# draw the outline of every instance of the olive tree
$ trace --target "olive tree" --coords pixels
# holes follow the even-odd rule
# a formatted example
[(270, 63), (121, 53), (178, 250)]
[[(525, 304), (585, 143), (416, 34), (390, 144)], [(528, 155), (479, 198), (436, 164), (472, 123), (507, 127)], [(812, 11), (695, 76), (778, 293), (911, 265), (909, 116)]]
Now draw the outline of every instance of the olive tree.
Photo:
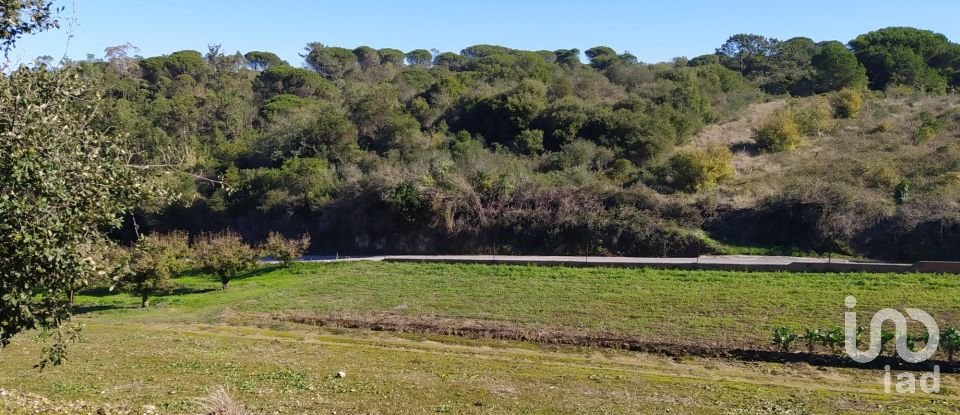
[(214, 233), (201, 236), (194, 246), (194, 250), (198, 260), (203, 269), (216, 275), (222, 284), (222, 288), (226, 289), (230, 280), (243, 273), (255, 269), (259, 263), (259, 252), (244, 242), (240, 236), (233, 232)]
[(259, 247), (264, 255), (268, 256), (274, 260), (280, 262), (283, 267), (289, 267), (292, 262), (300, 258), (305, 252), (310, 244), (310, 237), (307, 233), (297, 238), (288, 239), (276, 232), (271, 232), (268, 236), (267, 240)]
[(116, 282), (116, 288), (141, 296), (141, 308), (147, 308), (149, 304), (149, 297), (157, 292), (167, 290), (173, 287), (172, 278), (176, 273), (184, 270), (188, 265), (190, 251), (186, 234), (181, 232), (164, 235), (152, 235), (143, 237), (129, 250), (129, 264), (126, 272), (120, 275)]
[(49, 0), (0, 0), (0, 14), (2, 18), (0, 22), (0, 47), (6, 56), (22, 36), (50, 29), (60, 27), (55, 15), (62, 9), (53, 7), (53, 1)]
[(32, 329), (54, 330), (56, 336), (47, 361), (56, 365), (64, 358), (66, 334), (60, 329), (70, 318), (70, 294), (98, 272), (100, 266), (87, 249), (88, 241), (99, 237), (105, 229), (119, 227), (122, 214), (130, 210), (145, 188), (136, 169), (127, 163), (130, 156), (124, 147), (123, 138), (109, 134), (98, 126), (100, 100), (76, 72), (21, 68), (0, 77), (0, 344), (7, 345), (15, 334)]

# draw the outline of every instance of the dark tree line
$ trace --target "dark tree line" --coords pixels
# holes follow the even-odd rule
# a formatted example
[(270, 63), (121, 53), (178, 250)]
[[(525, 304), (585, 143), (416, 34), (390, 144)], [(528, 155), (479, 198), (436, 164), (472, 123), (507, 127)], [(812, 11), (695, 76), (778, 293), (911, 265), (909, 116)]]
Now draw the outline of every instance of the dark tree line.
[(839, 42), (833, 41), (815, 43), (812, 39), (799, 37), (784, 41), (753, 34), (739, 34), (732, 36), (713, 54), (692, 59), (690, 64), (717, 63), (736, 71), (760, 85), (766, 92), (778, 94), (788, 92), (794, 95), (806, 95), (849, 87), (860, 87), (868, 84), (873, 89), (884, 89), (891, 85), (903, 85), (934, 93), (945, 93), (947, 89), (960, 87), (960, 45), (950, 42), (945, 36), (929, 31), (905, 27), (895, 27), (882, 29), (861, 35), (849, 42), (849, 47)]
[(766, 93), (804, 96), (841, 90), (904, 86), (931, 93), (944, 93), (958, 87), (958, 46), (939, 34), (910, 28), (887, 28), (859, 36), (848, 44), (799, 38), (784, 41), (751, 34), (732, 35), (714, 54), (659, 64), (640, 63), (634, 55), (606, 47), (529, 51), (477, 44), (457, 52), (360, 47), (349, 49), (314, 42), (305, 46), (300, 68), (267, 51), (227, 54), (215, 45), (205, 52), (184, 51), (140, 59), (130, 45), (108, 49), (105, 59), (69, 63), (102, 86), (110, 104), (105, 125), (130, 134), (138, 164), (179, 165), (194, 176), (170, 176), (167, 184), (181, 193), (181, 202), (172, 206), (145, 206), (140, 212), (140, 225), (163, 230), (215, 231), (233, 227), (255, 241), (274, 231), (314, 234), (314, 250), (419, 252), (486, 250), (497, 237), (512, 239), (502, 250), (575, 253), (599, 244), (609, 252), (637, 255), (679, 254), (703, 249), (695, 231), (712, 215), (710, 208), (654, 195), (714, 186), (717, 177), (727, 177), (724, 152), (714, 149), (671, 161), (665, 159), (706, 125), (730, 118)]

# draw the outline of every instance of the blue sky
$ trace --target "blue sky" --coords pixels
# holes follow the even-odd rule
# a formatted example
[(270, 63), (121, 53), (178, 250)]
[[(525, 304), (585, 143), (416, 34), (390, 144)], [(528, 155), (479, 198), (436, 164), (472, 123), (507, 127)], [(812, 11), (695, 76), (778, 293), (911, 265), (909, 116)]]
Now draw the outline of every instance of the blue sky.
[[(225, 51), (269, 50), (297, 65), (303, 62), (298, 56), (306, 43), (314, 41), (351, 48), (362, 45), (397, 48), (405, 51), (420, 48), (457, 52), (470, 44), (488, 43), (523, 49), (588, 48), (599, 45), (633, 53), (646, 62), (664, 61), (676, 56), (692, 57), (711, 52), (731, 34), (745, 32), (785, 39), (802, 35), (818, 40), (849, 40), (861, 33), (888, 26), (913, 26), (941, 32), (954, 41), (960, 41), (960, 1), (814, 0), (791, 2), (743, 0), (709, 1), (678, 0), (644, 1), (548, 1), (494, 0), (474, 1), (408, 0), (404, 1), (164, 0), (56, 0), (67, 9), (62, 13), (64, 28), (24, 39), (10, 58), (16, 62), (27, 62), (40, 55), (81, 59), (89, 52), (101, 58), (105, 47), (129, 42), (141, 49), (140, 55), (151, 56), (187, 49), (205, 51), (208, 44), (221, 43)], [(75, 15), (76, 25), (68, 45), (68, 20)]]

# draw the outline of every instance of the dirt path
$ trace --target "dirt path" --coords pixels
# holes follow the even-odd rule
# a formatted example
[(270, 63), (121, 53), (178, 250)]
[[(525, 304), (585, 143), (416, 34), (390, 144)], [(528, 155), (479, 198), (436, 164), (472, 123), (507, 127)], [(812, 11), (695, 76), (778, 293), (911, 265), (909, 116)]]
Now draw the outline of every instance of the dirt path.
[(689, 146), (702, 147), (713, 144), (719, 144), (727, 146), (743, 142), (752, 142), (752, 129), (775, 111), (786, 105), (786, 100), (776, 100), (769, 102), (752, 105), (741, 116), (734, 120), (726, 123), (709, 125), (692, 139)]

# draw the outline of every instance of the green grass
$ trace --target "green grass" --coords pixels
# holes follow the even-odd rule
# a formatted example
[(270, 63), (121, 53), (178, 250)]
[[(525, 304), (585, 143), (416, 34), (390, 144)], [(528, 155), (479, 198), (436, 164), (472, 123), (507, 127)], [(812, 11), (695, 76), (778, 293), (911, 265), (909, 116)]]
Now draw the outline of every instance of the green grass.
[[(177, 292), (154, 298), (150, 309), (138, 309), (139, 298), (94, 289), (79, 294), (77, 322), (85, 325), (83, 341), (71, 347), (68, 364), (39, 372), (31, 367), (40, 357), (43, 343), (26, 334), (0, 353), (0, 388), (49, 397), (47, 413), (84, 413), (76, 409), (81, 400), (91, 414), (101, 407), (135, 409), (154, 404), (162, 413), (197, 413), (197, 399), (219, 384), (228, 387), (233, 396), (259, 413), (661, 413), (734, 414), (779, 413), (789, 409), (797, 413), (949, 413), (960, 411), (960, 377), (944, 374), (944, 393), (936, 396), (883, 395), (880, 372), (699, 358), (672, 359), (662, 356), (596, 349), (343, 329), (327, 329), (276, 322), (262, 317), (275, 313), (396, 315), (494, 320), (524, 326), (626, 334), (667, 341), (767, 345), (771, 327), (781, 325), (825, 327), (842, 324), (843, 297), (855, 294), (864, 323), (870, 312), (882, 307), (926, 309), (945, 325), (956, 323), (960, 282), (955, 276), (931, 275), (745, 273), (623, 269), (353, 262), (332, 264), (299, 264), (289, 269), (265, 269), (232, 282), (229, 289), (221, 292), (217, 279), (194, 273), (177, 278)], [(0, 414), (36, 413), (0, 395)], [(339, 369), (348, 372), (345, 380), (332, 377)], [(60, 412), (48, 408), (74, 404)]]
[(616, 333), (658, 339), (685, 341), (725, 342), (737, 345), (766, 345), (773, 326), (826, 327), (843, 325), (844, 297), (856, 295), (864, 326), (872, 312), (882, 308), (921, 308), (931, 313), (942, 326), (960, 324), (960, 303), (946, 300), (960, 297), (960, 279), (952, 275), (909, 274), (840, 274), (756, 273), (608, 268), (577, 268), (353, 262), (315, 265), (299, 264), (290, 269), (265, 272), (232, 282), (228, 291), (218, 291), (215, 279), (194, 275), (177, 279), (184, 290), (209, 291), (161, 297), (152, 300), (161, 311), (151, 312), (132, 309), (140, 302), (130, 295), (78, 296), (78, 303), (85, 306), (124, 307), (106, 312), (125, 320), (148, 321), (199, 321), (216, 324), (225, 318), (287, 312), (327, 315), (338, 313), (366, 315), (390, 314), (414, 317), (431, 316), (493, 320), (526, 326)]
[[(955, 395), (944, 396), (932, 404), (929, 397), (893, 396), (880, 394), (879, 374), (766, 364), (743, 364), (691, 359), (680, 362), (664, 357), (611, 352), (605, 355), (567, 350), (496, 349), (411, 341), (367, 334), (365, 338), (338, 336), (322, 332), (280, 331), (230, 327), (89, 324), (85, 341), (71, 346), (72, 360), (66, 365), (39, 372), (29, 366), (39, 352), (39, 344), (21, 341), (0, 353), (0, 386), (53, 398), (39, 413), (95, 413), (101, 407), (137, 410), (151, 404), (162, 413), (198, 413), (197, 399), (216, 386), (224, 385), (235, 399), (261, 414), (316, 413), (391, 413), (395, 414), (452, 413), (470, 414), (565, 413), (657, 413), (712, 414), (716, 413), (771, 414), (791, 409), (798, 413), (890, 413), (882, 407), (909, 413), (960, 410)], [(37, 413), (0, 398), (0, 414)], [(61, 412), (49, 410), (68, 405), (72, 409)], [(346, 378), (336, 379), (335, 372), (346, 371)], [(85, 411), (76, 410), (78, 401), (84, 402)], [(951, 378), (946, 380), (952, 389), (957, 382)]]
[(837, 252), (822, 252), (791, 246), (761, 245), (737, 244), (718, 240), (706, 235), (702, 235), (703, 243), (718, 255), (746, 255), (769, 256), (784, 256), (805, 257), (822, 258), (831, 257), (839, 259), (852, 259), (857, 257)]

